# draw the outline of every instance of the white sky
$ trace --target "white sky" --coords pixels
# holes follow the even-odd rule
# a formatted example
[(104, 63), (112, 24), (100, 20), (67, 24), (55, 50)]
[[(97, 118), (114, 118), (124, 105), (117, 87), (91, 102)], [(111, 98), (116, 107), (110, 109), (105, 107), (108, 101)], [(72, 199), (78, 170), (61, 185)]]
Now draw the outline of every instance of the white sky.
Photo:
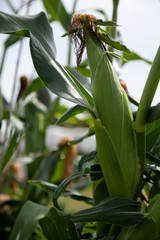
[[(160, 0), (120, 0), (118, 15), (118, 24), (120, 25), (119, 30), (121, 31), (123, 42), (130, 50), (134, 51), (148, 59), (153, 60), (160, 43)], [(126, 64), (122, 71), (121, 77), (127, 84), (129, 92), (135, 99), (139, 100), (151, 65), (149, 65), (140, 61), (134, 61)], [(10, 99), (12, 88), (13, 79), (19, 44), (16, 44), (8, 50), (5, 66), (3, 70), (1, 79), (2, 83), (2, 90), (7, 99)], [(98, 17), (102, 17), (90, 9), (98, 8), (105, 11), (109, 18), (111, 18), (112, 4), (112, 0), (79, 0), (77, 6), (76, 11), (79, 12), (92, 13)], [(59, 23), (54, 23), (52, 24), (57, 51), (57, 58), (62, 64), (66, 64), (66, 53), (68, 46), (68, 38), (60, 38), (64, 32)], [(19, 78), (23, 73), (29, 77), (33, 74), (33, 67), (28, 44), (28, 39), (25, 38), (21, 61), (18, 73)], [(37, 0), (33, 4), (29, 14), (37, 13), (43, 10), (41, 2)], [(5, 0), (0, 0), (0, 10), (10, 13)], [(68, 10), (70, 11), (74, 0), (62, 0)], [(153, 104), (160, 102), (160, 86), (159, 85)], [(5, 38), (5, 35), (0, 35), (0, 60), (2, 56), (2, 45)], [(76, 57), (73, 54), (73, 63)], [(18, 4), (18, 1), (12, 1)]]

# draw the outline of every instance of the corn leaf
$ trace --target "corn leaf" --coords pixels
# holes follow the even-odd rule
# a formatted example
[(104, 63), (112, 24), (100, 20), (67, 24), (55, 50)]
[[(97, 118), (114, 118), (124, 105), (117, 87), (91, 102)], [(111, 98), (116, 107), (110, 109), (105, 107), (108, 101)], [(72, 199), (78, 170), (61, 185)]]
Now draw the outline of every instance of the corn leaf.
[(142, 239), (149, 240), (157, 240), (158, 235), (157, 231), (157, 227), (156, 223), (153, 218), (145, 218), (142, 222), (134, 226), (128, 227), (124, 227), (118, 237), (117, 240), (144, 240)]
[[(71, 77), (74, 76), (83, 86), (88, 92), (90, 96), (89, 96), (92, 103), (94, 106), (93, 102), (93, 98), (91, 94), (92, 94), (91, 91), (91, 86), (90, 82), (83, 73), (82, 75), (81, 72), (81, 68), (86, 68), (85, 64), (83, 64), (84, 62), (81, 64), (80, 65), (78, 69), (76, 68), (78, 67), (72, 68), (74, 67), (67, 67), (64, 69), (68, 70), (69, 75), (70, 73), (72, 74)], [(90, 75), (90, 73), (89, 69), (87, 69), (89, 73)]]
[(71, 219), (71, 215), (60, 212), (53, 208), (51, 208), (45, 217), (39, 220), (39, 223), (42, 229), (43, 233), (47, 240), (65, 240), (63, 239), (72, 240), (79, 240), (75, 226), (72, 220)]
[(56, 123), (57, 125), (61, 124), (66, 121), (72, 117), (74, 117), (74, 116), (84, 112), (85, 110), (86, 112), (86, 108), (82, 106), (78, 105), (75, 106), (69, 109), (58, 119)]
[(124, 61), (127, 61), (124, 57), (120, 55), (113, 52), (111, 52), (107, 51), (108, 54), (109, 52), (109, 55), (117, 59), (120, 59)]
[(160, 119), (151, 123), (147, 123), (146, 126), (146, 151), (148, 151), (149, 152), (153, 147), (158, 139), (160, 135)]
[(69, 75), (72, 79), (73, 81), (79, 89), (80, 90), (80, 94), (82, 94), (90, 105), (92, 107), (94, 107), (93, 98), (91, 95), (84, 87), (81, 83), (81, 81), (82, 81), (80, 77), (79, 81), (75, 78), (73, 74), (70, 73), (72, 72), (68, 72), (70, 71), (66, 69)]
[(91, 208), (77, 212), (72, 215), (72, 220), (75, 222), (93, 222), (97, 221), (124, 226), (134, 225), (139, 223), (144, 219), (145, 215), (145, 214), (141, 212), (142, 203), (132, 200), (120, 198), (113, 198), (111, 199), (106, 199), (104, 200), (100, 203)]
[[(69, 197), (78, 201), (82, 201), (88, 204), (93, 204), (93, 199), (89, 197), (87, 197), (75, 191), (69, 190), (70, 189), (65, 189), (62, 194), (63, 196), (68, 197)], [(57, 185), (50, 183), (40, 180), (29, 180), (28, 182), (33, 185), (45, 191), (50, 192), (55, 192), (55, 191), (58, 187)]]
[(12, 15), (0, 12), (0, 33), (9, 33), (21, 35), (25, 36), (30, 37), (30, 45), (31, 53), (34, 65), (36, 70), (44, 84), (54, 93), (60, 96), (77, 104), (85, 106), (91, 109), (88, 101), (84, 95), (84, 93), (87, 94), (87, 92), (82, 85), (72, 78), (55, 58), (56, 51), (53, 36), (52, 30), (50, 26), (44, 13), (43, 12), (39, 14), (31, 16), (21, 17), (23, 16)]
[(84, 175), (84, 172), (80, 172), (76, 173), (69, 177), (64, 180), (58, 187), (55, 191), (53, 195), (53, 202), (56, 208), (60, 210), (61, 210), (61, 209), (57, 201), (60, 195), (64, 192), (67, 187), (72, 181), (77, 179)]
[(149, 123), (153, 122), (159, 119), (160, 119), (160, 103), (155, 106), (151, 107), (147, 116), (146, 122)]
[(91, 161), (95, 158), (97, 158), (97, 151), (93, 151), (88, 153), (84, 155), (83, 155), (78, 164), (78, 171), (82, 171), (83, 165), (87, 162)]
[[(157, 105), (150, 107), (148, 114), (147, 113), (146, 123), (151, 123), (155, 121), (160, 119), (160, 103), (157, 104)], [(134, 111), (133, 114), (134, 118), (136, 117), (137, 111)], [(131, 98), (131, 101), (130, 102), (134, 104), (134, 103)], [(138, 105), (136, 104), (134, 105), (137, 105), (138, 107), (139, 103)]]
[[(110, 34), (102, 34), (103, 38), (103, 41), (108, 45), (112, 47), (121, 51), (128, 52), (126, 53), (131, 53), (129, 49), (123, 44), (115, 40), (110, 36), (108, 35)], [(125, 56), (124, 58), (126, 59)]]
[(13, 240), (17, 239), (22, 240), (28, 240), (37, 224), (39, 220), (40, 219), (44, 217), (49, 210), (49, 207), (44, 206), (34, 203), (30, 201), (27, 201), (22, 208), (17, 218), (11, 233), (9, 240)]
[(145, 58), (134, 52), (131, 52), (131, 54), (126, 53), (128, 52), (123, 52), (123, 57), (128, 61), (124, 61), (123, 64), (123, 65), (130, 61), (138, 60), (142, 60), (142, 61), (146, 62), (146, 63), (151, 65), (153, 63), (151, 61)]
[(16, 35), (12, 35), (8, 37), (4, 44), (4, 46), (6, 49), (11, 46), (15, 43), (20, 40), (20, 36)]

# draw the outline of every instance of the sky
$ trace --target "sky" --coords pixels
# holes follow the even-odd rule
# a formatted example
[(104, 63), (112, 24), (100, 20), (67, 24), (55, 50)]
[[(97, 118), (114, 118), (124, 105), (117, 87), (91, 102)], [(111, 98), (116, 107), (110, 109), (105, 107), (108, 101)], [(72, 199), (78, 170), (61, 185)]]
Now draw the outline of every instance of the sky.
[[(120, 0), (118, 15), (119, 32), (121, 32), (123, 43), (131, 50), (152, 61), (153, 60), (160, 43), (160, 0)], [(141, 61), (134, 61), (126, 64), (121, 71), (120, 78), (126, 82), (129, 92), (135, 99), (139, 101), (151, 66)], [(9, 100), (12, 92), (14, 73), (15, 75), (15, 68), (19, 46), (19, 42), (12, 47), (8, 51), (5, 63), (5, 67), (2, 73), (1, 80), (3, 95)], [(77, 4), (76, 11), (78, 13), (90, 13), (96, 15), (99, 19), (103, 16), (92, 10), (97, 8), (105, 11), (109, 19), (111, 19), (112, 11), (112, 0), (79, 0)], [(67, 62), (66, 52), (68, 48), (68, 39), (60, 37), (65, 33), (59, 23), (55, 22), (52, 25), (55, 42), (57, 50), (57, 59), (61, 64), (65, 65)], [(23, 49), (18, 73), (18, 77), (25, 74), (30, 78), (37, 75), (34, 71), (29, 49), (28, 39), (25, 39), (23, 43)], [(42, 3), (38, 0), (36, 0), (32, 5), (29, 14), (35, 14), (44, 10)], [(0, 10), (11, 14), (11, 12), (7, 5), (6, 0), (0, 0)], [(62, 0), (68, 11), (71, 11), (73, 0)], [(160, 86), (159, 86), (154, 99), (153, 104), (160, 102)], [(6, 38), (4, 35), (0, 35), (0, 58), (1, 60), (3, 43)], [(75, 56), (73, 52), (72, 59), (72, 63), (75, 64)], [(18, 82), (15, 89), (18, 93)], [(12, 1), (17, 4), (19, 1)], [(20, 12), (23, 16), (24, 11)]]

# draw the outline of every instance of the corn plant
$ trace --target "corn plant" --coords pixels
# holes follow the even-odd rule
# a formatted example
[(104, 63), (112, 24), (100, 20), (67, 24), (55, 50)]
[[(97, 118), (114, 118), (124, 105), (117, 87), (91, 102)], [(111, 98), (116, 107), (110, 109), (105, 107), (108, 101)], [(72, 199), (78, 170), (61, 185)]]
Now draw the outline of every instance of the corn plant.
[[(159, 165), (160, 167), (160, 105), (150, 107), (160, 78), (160, 47), (158, 50), (150, 70), (137, 111), (132, 113), (129, 100), (137, 104), (127, 93), (120, 82), (112, 63), (112, 57), (124, 58), (112, 52), (114, 48), (124, 52), (124, 56), (131, 53), (127, 47), (113, 39), (116, 35), (116, 11), (119, 1), (114, 1), (114, 12), (112, 21), (103, 21), (91, 15), (83, 14), (78, 14), (73, 17), (72, 23), (65, 36), (69, 35), (71, 41), (75, 46), (77, 58), (77, 74), (73, 75), (69, 69), (65, 69), (56, 59), (56, 50), (51, 28), (44, 12), (30, 17), (0, 13), (0, 33), (25, 36), (30, 38), (30, 50), (34, 66), (43, 84), (53, 93), (76, 104), (62, 115), (56, 124), (60, 124), (77, 114), (88, 111), (92, 118), (92, 123), (88, 132), (83, 138), (70, 142), (70, 146), (95, 133), (97, 148), (92, 152), (86, 154), (80, 159), (77, 172), (67, 178), (59, 186), (40, 180), (29, 180), (30, 184), (52, 193), (54, 208), (30, 201), (25, 202), (11, 232), (10, 239), (29, 239), (37, 223), (41, 230), (40, 239), (85, 239), (107, 239), (128, 240), (132, 239), (143, 240), (158, 240), (160, 236), (160, 214), (159, 210), (160, 194)], [(67, 188), (72, 181), (86, 176), (90, 176), (93, 186), (93, 198), (83, 196)], [(63, 210), (58, 200), (61, 195), (83, 201), (92, 206), (86, 209), (69, 214)], [(82, 54), (86, 47), (91, 80), (89, 86), (78, 78), (78, 73), (81, 69)], [(1, 170), (5, 166), (10, 157), (3, 157)], [(101, 25), (111, 29), (109, 34)]]

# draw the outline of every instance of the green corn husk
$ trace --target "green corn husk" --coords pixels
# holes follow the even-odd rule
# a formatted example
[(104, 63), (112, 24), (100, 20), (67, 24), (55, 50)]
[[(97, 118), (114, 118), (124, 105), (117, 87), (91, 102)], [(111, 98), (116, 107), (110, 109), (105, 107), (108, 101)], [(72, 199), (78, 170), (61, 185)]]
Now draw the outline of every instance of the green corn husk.
[(133, 121), (128, 99), (124, 90), (120, 84), (117, 76), (102, 46), (87, 24), (84, 29), (87, 52), (91, 73), (91, 79), (92, 91), (97, 114), (99, 120), (95, 120), (95, 127), (97, 146), (98, 155), (110, 197), (118, 196), (123, 197), (132, 198), (136, 192), (139, 181), (140, 169), (138, 160), (135, 136), (132, 127), (132, 123)]
[(124, 227), (121, 232), (117, 239), (118, 240), (157, 240), (158, 234), (156, 221), (155, 223), (154, 219), (145, 218), (140, 224), (134, 226), (128, 227)]

